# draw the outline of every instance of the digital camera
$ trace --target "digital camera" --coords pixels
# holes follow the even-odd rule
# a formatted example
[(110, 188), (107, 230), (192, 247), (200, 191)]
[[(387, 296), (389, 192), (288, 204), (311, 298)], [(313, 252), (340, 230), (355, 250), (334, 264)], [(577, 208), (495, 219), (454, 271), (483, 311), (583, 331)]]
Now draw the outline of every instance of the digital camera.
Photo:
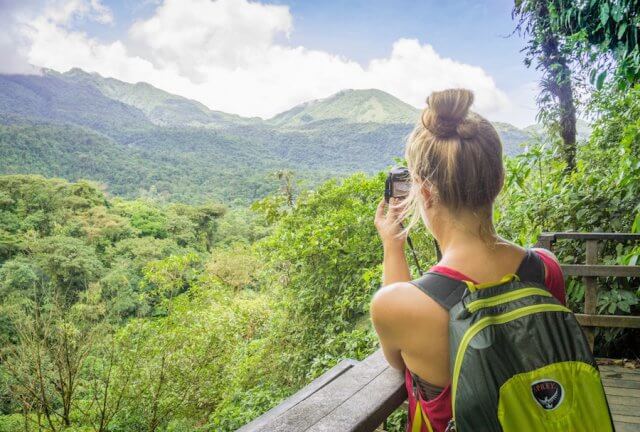
[(408, 195), (411, 187), (411, 180), (408, 168), (404, 167), (394, 167), (388, 174), (385, 184), (385, 189), (384, 196), (386, 202), (389, 202), (392, 197), (402, 200)]

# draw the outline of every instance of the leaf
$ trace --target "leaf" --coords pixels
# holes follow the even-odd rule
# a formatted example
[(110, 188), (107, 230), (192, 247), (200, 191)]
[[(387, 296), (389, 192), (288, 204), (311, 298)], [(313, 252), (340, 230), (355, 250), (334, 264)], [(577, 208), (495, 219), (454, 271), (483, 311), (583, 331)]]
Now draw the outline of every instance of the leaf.
[(622, 22), (624, 23), (621, 23), (618, 29), (617, 36), (619, 40), (621, 40), (627, 28), (628, 24), (626, 22)]
[(597, 90), (601, 90), (603, 86), (607, 73), (605, 70), (598, 75), (596, 82), (596, 88)]
[(614, 3), (612, 6), (611, 11), (611, 15), (613, 19), (615, 22), (619, 22), (622, 20), (623, 14), (622, 8), (618, 4)]
[(639, 212), (636, 216), (632, 225), (632, 230), (631, 228), (632, 233), (640, 233), (640, 214)]
[(602, 26), (605, 27), (609, 19), (609, 5), (607, 2), (603, 2), (600, 7), (600, 21)]

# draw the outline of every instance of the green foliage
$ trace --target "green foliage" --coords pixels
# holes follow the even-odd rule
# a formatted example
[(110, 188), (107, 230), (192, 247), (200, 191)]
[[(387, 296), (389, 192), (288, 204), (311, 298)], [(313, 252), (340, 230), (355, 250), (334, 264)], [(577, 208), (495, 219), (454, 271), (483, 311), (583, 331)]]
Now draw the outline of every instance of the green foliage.
[[(507, 174), (505, 186), (496, 206), (495, 217), (500, 233), (523, 244), (531, 244), (540, 231), (637, 232), (640, 209), (640, 99), (640, 87), (636, 86), (623, 96), (613, 97), (611, 93), (598, 95), (594, 100), (592, 110), (600, 114), (599, 120), (594, 124), (594, 132), (588, 142), (578, 148), (576, 170), (568, 176), (563, 173), (563, 164), (558, 162), (551, 151), (542, 145), (525, 154), (507, 161)], [(639, 293), (637, 280), (626, 278), (600, 280), (602, 287), (599, 299), (599, 313), (637, 314)], [(602, 356), (617, 356), (634, 355), (626, 346), (633, 346), (638, 337), (637, 331), (627, 330), (598, 329), (596, 351)], [(637, 245), (605, 244), (600, 256), (604, 263), (627, 265), (638, 262), (640, 249)], [(566, 242), (555, 245), (559, 258), (566, 263), (584, 263), (585, 249), (577, 243)], [(574, 310), (581, 311), (584, 298), (584, 286), (579, 279), (569, 279), (567, 283), (568, 302)]]
[[(22, 175), (0, 176), (0, 430), (19, 432), (27, 423), (33, 430), (98, 432), (234, 430), (272, 407), (344, 358), (362, 359), (378, 347), (368, 316), (369, 300), (380, 285), (382, 250), (372, 219), (383, 190), (384, 175), (355, 174), (347, 178), (330, 180), (311, 190), (294, 181), (292, 173), (283, 171), (273, 185), (277, 192), (255, 202), (251, 209), (236, 207), (227, 212), (219, 203), (168, 204), (147, 198), (131, 201), (106, 196), (96, 184)], [(552, 144), (533, 143), (525, 154), (506, 159), (505, 187), (496, 204), (494, 218), (500, 234), (521, 244), (532, 245), (541, 231), (640, 231), (640, 86), (622, 96), (603, 92), (594, 99), (592, 110), (600, 115), (591, 138), (577, 149), (575, 170), (567, 176)], [(604, 279), (598, 302), (599, 313), (638, 314), (640, 302), (637, 279)], [(597, 354), (620, 356), (632, 353), (626, 348), (637, 346), (638, 332), (600, 329), (597, 336)], [(600, 254), (605, 264), (636, 265), (640, 259), (639, 245), (607, 245)], [(436, 261), (431, 240), (422, 227), (411, 234), (423, 268)], [(583, 262), (585, 252), (582, 245), (568, 242), (556, 245), (557, 256), (565, 263)], [(579, 279), (567, 282), (568, 303), (578, 312), (583, 305), (584, 287)], [(401, 410), (386, 420), (386, 430), (401, 431), (406, 420)]]
[(636, 0), (622, 0), (613, 2), (604, 0), (578, 2), (567, 0), (555, 0), (550, 2), (552, 12), (551, 17), (552, 24), (558, 33), (567, 41), (568, 47), (577, 63), (589, 72), (590, 81), (597, 89), (601, 89), (608, 73), (612, 78), (617, 84), (619, 89), (627, 89), (640, 80), (640, 32), (638, 28), (640, 21), (638, 13), (640, 2)]

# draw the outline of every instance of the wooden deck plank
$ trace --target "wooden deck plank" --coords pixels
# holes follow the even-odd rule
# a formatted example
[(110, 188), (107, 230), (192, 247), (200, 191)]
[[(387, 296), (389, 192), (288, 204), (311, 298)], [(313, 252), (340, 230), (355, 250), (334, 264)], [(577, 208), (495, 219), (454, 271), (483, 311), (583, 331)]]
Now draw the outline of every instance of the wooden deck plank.
[(640, 382), (622, 379), (603, 378), (603, 382), (606, 387), (613, 387), (631, 389), (636, 389), (640, 390)]
[(588, 232), (557, 232), (553, 233), (541, 233), (538, 238), (552, 241), (560, 239), (575, 240), (609, 240), (621, 242), (624, 241), (633, 241), (635, 240), (640, 241), (640, 234), (630, 233)]
[(640, 374), (638, 370), (623, 367), (616, 365), (599, 365), (600, 369), (614, 423), (617, 432), (640, 432)]
[(627, 423), (636, 426), (636, 431), (640, 431), (640, 417), (635, 417), (623, 415), (613, 414), (612, 416), (616, 425), (619, 423)]
[(615, 422), (614, 420), (615, 429), (616, 427), (616, 432), (636, 432), (640, 431), (640, 428), (638, 424), (629, 423), (621, 422)]
[(610, 405), (610, 406), (615, 405), (632, 406), (636, 407), (636, 410), (640, 410), (640, 401), (638, 398), (623, 396), (613, 395), (607, 394), (607, 399)]
[[(346, 424), (350, 425), (349, 430), (353, 432), (365, 432), (373, 430), (385, 420), (407, 397), (404, 386), (398, 387), (397, 383), (402, 380), (403, 373), (388, 366), (385, 371), (365, 386), (325, 417), (308, 429), (308, 432), (331, 432), (338, 431)], [(382, 394), (388, 395), (386, 401), (382, 402), (378, 399), (371, 396)]]
[(612, 265), (579, 264), (561, 264), (561, 268), (565, 276), (577, 276), (600, 277), (640, 277), (640, 266)]
[(640, 382), (640, 374), (631, 373), (627, 373), (623, 371), (618, 372), (614, 371), (601, 371), (601, 375), (603, 379), (619, 379), (623, 380), (628, 381)]
[(623, 405), (611, 404), (610, 407), (612, 414), (618, 414), (638, 418), (638, 421), (640, 421), (640, 418), (638, 414), (638, 407), (631, 405)]
[(636, 389), (620, 388), (614, 387), (610, 387), (605, 384), (605, 392), (607, 395), (612, 395), (619, 396), (631, 399), (633, 398), (640, 399), (640, 390)]
[(619, 365), (599, 365), (599, 368), (601, 372), (614, 372), (618, 373), (631, 374), (640, 375), (640, 369), (636, 369), (624, 367)]
[(381, 352), (378, 351), (342, 374), (338, 380), (334, 380), (314, 393), (311, 397), (307, 398), (280, 415), (268, 424), (254, 429), (254, 431), (275, 432), (305, 431), (350, 398), (369, 383), (381, 374), (389, 367)]

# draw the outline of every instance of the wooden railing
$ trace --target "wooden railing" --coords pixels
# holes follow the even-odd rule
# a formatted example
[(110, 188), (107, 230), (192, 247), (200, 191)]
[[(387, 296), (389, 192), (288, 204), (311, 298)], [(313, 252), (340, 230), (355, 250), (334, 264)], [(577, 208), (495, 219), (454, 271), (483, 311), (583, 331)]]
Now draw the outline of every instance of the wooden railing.
[[(384, 359), (383, 353), (379, 350), (362, 361), (344, 360), (274, 408), (241, 428), (238, 432), (287, 432), (298, 431), (321, 432), (370, 432), (376, 430), (392, 412), (400, 406), (406, 398), (403, 373), (391, 368)], [(598, 287), (597, 277), (640, 277), (640, 266), (620, 266), (598, 265), (598, 244), (603, 241), (640, 241), (640, 234), (580, 233), (546, 233), (540, 235), (537, 246), (551, 250), (555, 241), (561, 239), (586, 241), (586, 265), (561, 265), (566, 276), (580, 276), (585, 278), (585, 313), (576, 315), (589, 334), (590, 342), (593, 343), (592, 327), (640, 327), (640, 317), (596, 315), (596, 308)]]
[(598, 287), (598, 277), (640, 277), (640, 266), (598, 265), (598, 258), (599, 246), (605, 241), (625, 242), (632, 241), (640, 241), (640, 234), (600, 233), (584, 233), (562, 232), (558, 233), (544, 233), (539, 236), (537, 246), (552, 250), (555, 242), (561, 240), (586, 241), (586, 264), (565, 264), (561, 265), (565, 277), (570, 276), (583, 277), (585, 287), (584, 300), (584, 313), (576, 314), (576, 318), (585, 329), (585, 333), (593, 350), (594, 343), (594, 327), (640, 328), (640, 316), (604, 315), (597, 315)]
[(392, 369), (384, 358), (382, 352), (379, 350), (361, 362), (350, 360), (343, 361), (277, 406), (238, 430), (238, 432), (291, 432), (295, 431), (332, 432), (352, 431), (363, 432), (374, 431), (407, 397), (403, 382), (403, 375), (400, 371)]

